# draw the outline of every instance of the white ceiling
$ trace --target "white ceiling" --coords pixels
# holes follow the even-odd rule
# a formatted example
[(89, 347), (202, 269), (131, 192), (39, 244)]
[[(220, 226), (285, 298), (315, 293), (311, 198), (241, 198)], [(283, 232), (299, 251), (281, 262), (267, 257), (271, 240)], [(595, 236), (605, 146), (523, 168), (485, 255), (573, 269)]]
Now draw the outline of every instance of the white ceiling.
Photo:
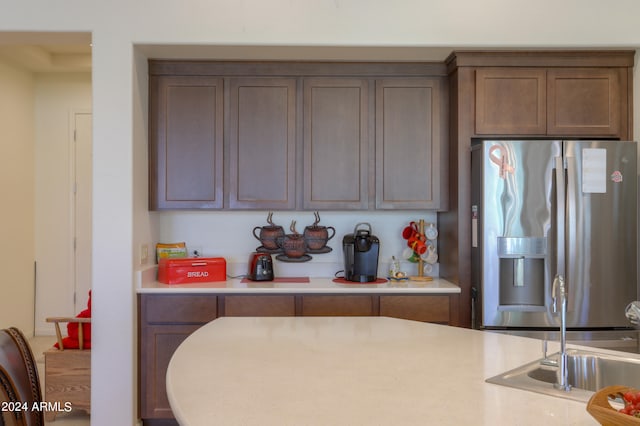
[(0, 60), (18, 67), (34, 72), (89, 72), (91, 68), (91, 35), (87, 33), (62, 33), (18, 32), (0, 32)]

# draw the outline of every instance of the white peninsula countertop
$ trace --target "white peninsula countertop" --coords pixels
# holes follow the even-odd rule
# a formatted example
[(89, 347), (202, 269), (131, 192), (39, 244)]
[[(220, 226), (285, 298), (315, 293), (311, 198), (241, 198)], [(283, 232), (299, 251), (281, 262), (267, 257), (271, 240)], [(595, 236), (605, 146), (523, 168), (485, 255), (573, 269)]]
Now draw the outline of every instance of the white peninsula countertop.
[(433, 324), (381, 317), (301, 317), (241, 318), (223, 317), (210, 322), (190, 335), (177, 349), (170, 362), (167, 373), (167, 392), (174, 415), (182, 426), (212, 425), (345, 425), (594, 425), (598, 424), (586, 411), (587, 404), (486, 383), (486, 379), (541, 357), (541, 344), (538, 340)]

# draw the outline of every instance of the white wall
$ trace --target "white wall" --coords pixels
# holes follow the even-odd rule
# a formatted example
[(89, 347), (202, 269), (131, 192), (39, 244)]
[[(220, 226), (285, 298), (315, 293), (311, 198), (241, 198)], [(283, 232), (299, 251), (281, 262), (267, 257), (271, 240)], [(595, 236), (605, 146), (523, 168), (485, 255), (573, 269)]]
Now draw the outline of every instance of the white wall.
[[(72, 134), (73, 130), (70, 126), (70, 115), (74, 112), (91, 110), (91, 75), (87, 73), (51, 73), (35, 75), (35, 189), (35, 257), (38, 267), (35, 328), (38, 335), (55, 333), (53, 325), (45, 322), (45, 317), (58, 316), (74, 316), (76, 312), (73, 301), (74, 285), (72, 225), (73, 201), (72, 191), (73, 175), (72, 155), (73, 149)], [(86, 299), (86, 294), (77, 296)]]
[(0, 328), (16, 326), (29, 336), (34, 332), (34, 231), (33, 227), (34, 213), (34, 80), (31, 74), (11, 67), (0, 62), (0, 197), (2, 209), (0, 215), (0, 269), (2, 276), (0, 283)]
[[(144, 147), (146, 143), (145, 114), (146, 90), (143, 86), (144, 55), (133, 48), (137, 44), (207, 44), (251, 46), (352, 46), (415, 47), (415, 57), (428, 56), (425, 47), (503, 47), (516, 48), (549, 47), (577, 48), (584, 47), (640, 47), (640, 3), (635, 0), (604, 2), (597, 0), (567, 1), (493, 0), (489, 2), (463, 1), (437, 1), (325, 0), (293, 2), (289, 0), (248, 0), (236, 2), (217, 0), (192, 0), (187, 3), (163, 0), (92, 2), (73, 0), (19, 2), (0, 0), (0, 30), (49, 31), (90, 31), (93, 35), (94, 188), (94, 338), (92, 392), (92, 425), (131, 425), (136, 417), (135, 378), (135, 296), (133, 288), (134, 248), (140, 242), (158, 238), (155, 218), (145, 211), (146, 192), (141, 171), (145, 166)], [(638, 109), (635, 113), (635, 134), (638, 135)]]
[[(155, 213), (158, 217), (160, 242), (186, 242), (189, 246), (201, 248), (205, 256), (224, 256), (227, 262), (227, 273), (233, 276), (246, 274), (249, 254), (262, 244), (252, 234), (253, 228), (269, 225), (266, 221), (267, 212), (240, 212), (187, 212)], [(396, 212), (392, 211), (370, 212), (326, 212), (320, 211), (321, 225), (335, 227), (335, 236), (327, 244), (333, 251), (322, 254), (312, 254), (310, 261), (302, 263), (285, 262), (274, 259), (274, 271), (276, 276), (294, 276), (333, 277), (335, 273), (344, 269), (342, 243), (343, 235), (353, 233), (356, 224), (367, 221), (372, 227), (372, 232), (380, 241), (378, 276), (385, 277), (391, 256), (401, 259), (402, 252), (406, 247), (406, 242), (401, 235), (403, 228), (413, 221), (424, 219), (426, 223), (435, 223), (437, 219), (435, 211), (410, 211)], [(273, 217), (273, 223), (282, 226), (287, 234), (291, 233), (289, 227), (292, 221), (296, 220), (296, 230), (302, 234), (306, 226), (312, 225), (314, 221), (313, 211), (275, 211)], [(417, 274), (417, 264), (401, 261), (401, 269), (412, 275)], [(438, 272), (436, 267), (429, 275), (437, 276)]]

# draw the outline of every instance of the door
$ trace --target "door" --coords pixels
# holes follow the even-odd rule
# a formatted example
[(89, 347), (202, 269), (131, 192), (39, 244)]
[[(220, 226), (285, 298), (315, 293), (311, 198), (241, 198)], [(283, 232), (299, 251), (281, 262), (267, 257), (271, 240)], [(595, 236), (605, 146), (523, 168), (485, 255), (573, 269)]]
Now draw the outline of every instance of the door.
[(555, 193), (553, 189), (553, 159), (562, 155), (562, 145), (560, 141), (532, 141), (485, 141), (479, 146), (474, 146), (472, 153), (472, 164), (481, 166), (481, 177), (473, 182), (472, 193), (482, 194), (476, 208), (480, 234), (479, 241), (481, 253), (474, 252), (481, 262), (481, 289), (483, 326), (488, 327), (555, 327), (555, 318), (548, 313), (551, 277), (556, 269), (554, 223)]
[(217, 209), (223, 207), (223, 79), (205, 76), (163, 76), (150, 79), (150, 114), (149, 179), (150, 195), (149, 206), (150, 210), (169, 209)]
[(53, 332), (53, 326), (45, 321), (46, 317), (61, 316), (72, 316), (86, 308), (88, 293), (91, 283), (91, 239), (92, 135), (92, 115), (90, 111), (77, 109), (58, 115), (55, 129), (40, 139), (36, 152), (36, 205), (35, 218), (36, 258), (36, 334), (46, 335)]
[(628, 327), (629, 323), (623, 313), (627, 304), (636, 299), (637, 267), (636, 257), (637, 251), (637, 183), (636, 142), (592, 141), (566, 141), (564, 145), (567, 181), (566, 216), (566, 280), (569, 293), (567, 319), (567, 327)]
[[(364, 79), (317, 78), (304, 80), (304, 195), (303, 208), (308, 209), (366, 209), (368, 205), (369, 145), (369, 98), (368, 81)], [(336, 182), (346, 183), (336, 185)]]
[(588, 136), (619, 136), (623, 127), (622, 122), (626, 122), (625, 115), (626, 111), (621, 107), (626, 93), (622, 89), (626, 77), (625, 72), (619, 69), (591, 69), (580, 68), (576, 69), (550, 69), (547, 73), (547, 134), (561, 135)]
[(76, 313), (86, 309), (87, 305), (88, 293), (91, 288), (92, 222), (92, 114), (87, 112), (77, 112), (73, 114), (74, 128), (73, 181), (73, 188), (74, 194), (73, 198), (74, 266), (74, 285), (75, 295), (74, 300)]
[(546, 135), (546, 99), (545, 70), (533, 68), (487, 68), (476, 70), (476, 100), (475, 111), (476, 115), (475, 126), (476, 134), (483, 135)]
[(441, 193), (441, 181), (447, 175), (441, 149), (445, 149), (446, 132), (443, 118), (445, 114), (443, 103), (445, 96), (442, 80), (437, 78), (388, 78), (376, 81), (376, 112), (375, 117), (376, 209), (443, 209), (444, 194)]
[(230, 124), (229, 135), (229, 207), (247, 209), (291, 209), (295, 208), (296, 146), (296, 80), (292, 78), (234, 78), (230, 80), (229, 119)]

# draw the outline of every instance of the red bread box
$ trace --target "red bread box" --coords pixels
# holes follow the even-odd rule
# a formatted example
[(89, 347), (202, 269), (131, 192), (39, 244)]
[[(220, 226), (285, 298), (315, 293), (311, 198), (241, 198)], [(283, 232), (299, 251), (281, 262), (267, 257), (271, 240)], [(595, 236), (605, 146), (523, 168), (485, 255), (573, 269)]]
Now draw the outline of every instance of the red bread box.
[(182, 284), (203, 282), (226, 281), (226, 262), (224, 258), (218, 257), (213, 258), (163, 258), (159, 260), (158, 277), (158, 281), (165, 284)]

